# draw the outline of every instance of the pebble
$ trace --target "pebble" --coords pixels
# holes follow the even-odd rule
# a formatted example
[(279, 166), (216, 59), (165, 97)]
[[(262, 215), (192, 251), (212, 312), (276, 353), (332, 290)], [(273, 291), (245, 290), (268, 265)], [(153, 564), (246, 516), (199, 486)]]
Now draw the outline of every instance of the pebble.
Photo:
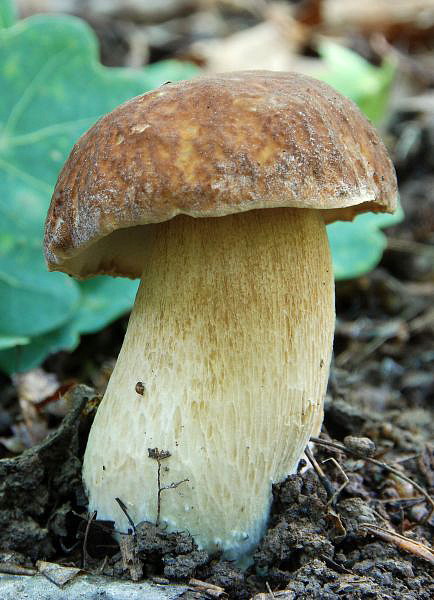
[(371, 457), (376, 453), (376, 449), (375, 443), (370, 439), (366, 437), (350, 436), (346, 436), (344, 439), (344, 445), (349, 449), (363, 455), (364, 456)]

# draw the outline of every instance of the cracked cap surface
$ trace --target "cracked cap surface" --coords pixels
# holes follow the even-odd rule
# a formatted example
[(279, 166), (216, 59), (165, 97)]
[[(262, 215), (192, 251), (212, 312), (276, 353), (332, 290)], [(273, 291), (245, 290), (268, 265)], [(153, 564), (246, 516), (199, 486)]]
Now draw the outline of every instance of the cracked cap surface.
[(397, 185), (394, 169), (379, 135), (354, 104), (324, 83), (300, 74), (259, 71), (248, 71), (201, 77), (175, 84), (168, 84), (128, 101), (98, 121), (75, 145), (58, 178), (46, 220), (45, 253), (49, 269), (62, 271), (81, 278), (103, 273), (131, 277), (141, 276), (147, 231), (141, 226), (168, 220), (179, 214), (201, 217), (216, 217), (249, 210), (282, 207), (314, 208), (324, 211), (325, 221), (350, 220), (361, 212), (392, 212), (396, 209)]

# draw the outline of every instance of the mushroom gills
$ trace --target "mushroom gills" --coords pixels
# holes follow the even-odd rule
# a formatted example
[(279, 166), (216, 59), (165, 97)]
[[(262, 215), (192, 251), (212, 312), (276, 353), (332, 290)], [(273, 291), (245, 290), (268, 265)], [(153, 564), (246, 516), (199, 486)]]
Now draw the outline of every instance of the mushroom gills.
[[(127, 531), (129, 524), (114, 498), (121, 498), (134, 522), (158, 521), (170, 531), (189, 530), (199, 547), (212, 552), (223, 550), (227, 558), (238, 558), (250, 552), (259, 542), (267, 524), (272, 495), (272, 485), (294, 472), (310, 437), (320, 426), (332, 348), (334, 325), (334, 285), (330, 252), (321, 210), (279, 208), (251, 211), (222, 217), (197, 219), (183, 215), (162, 223), (144, 226), (143, 234), (146, 238), (141, 282), (122, 349), (91, 431), (84, 461), (84, 479), (89, 497), (89, 511), (98, 510), (98, 518), (114, 520), (118, 529)], [(157, 461), (150, 448), (171, 454)], [(136, 392), (136, 382), (142, 382), (141, 393)], [(160, 495), (157, 476), (160, 465)]]

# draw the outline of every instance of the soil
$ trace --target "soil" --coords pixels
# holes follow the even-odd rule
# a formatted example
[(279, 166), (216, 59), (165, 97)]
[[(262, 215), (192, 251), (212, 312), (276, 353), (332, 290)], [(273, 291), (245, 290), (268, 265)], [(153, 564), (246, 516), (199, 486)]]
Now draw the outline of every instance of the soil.
[[(429, 600), (434, 597), (434, 556), (431, 552), (434, 519), (429, 498), (434, 492), (434, 344), (434, 264), (433, 255), (434, 233), (434, 121), (411, 111), (399, 113), (389, 127), (388, 138), (400, 180), (401, 200), (407, 217), (403, 223), (388, 230), (388, 247), (379, 267), (364, 277), (336, 284), (337, 322), (334, 354), (321, 440), (338, 444), (338, 448), (315, 442), (310, 445), (317, 471), (301, 462), (299, 472), (273, 488), (273, 503), (268, 529), (247, 570), (199, 550), (188, 533), (169, 533), (151, 523), (136, 524), (136, 530), (122, 539), (122, 552), (109, 524), (96, 521), (86, 512), (86, 499), (81, 481), (81, 464), (87, 436), (110, 369), (121, 343), (127, 320), (122, 319), (96, 335), (85, 336), (75, 353), (61, 353), (47, 360), (43, 369), (56, 375), (60, 384), (80, 383), (67, 391), (67, 415), (62, 419), (46, 405), (40, 415), (51, 433), (41, 442), (18, 454), (13, 445), (22, 419), (17, 398), (17, 382), (0, 376), (0, 571), (32, 566), (41, 559), (112, 577), (129, 579), (146, 578), (160, 583), (183, 582), (196, 578), (204, 583), (183, 594), (184, 599), (219, 597), (246, 599), (258, 594), (292, 599), (376, 599)], [(417, 128), (417, 143), (407, 148), (408, 131)]]

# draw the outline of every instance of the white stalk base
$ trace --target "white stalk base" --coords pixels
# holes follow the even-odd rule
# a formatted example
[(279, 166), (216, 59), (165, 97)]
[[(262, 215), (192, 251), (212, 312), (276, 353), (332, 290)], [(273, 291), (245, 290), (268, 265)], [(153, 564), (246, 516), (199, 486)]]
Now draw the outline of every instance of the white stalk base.
[[(162, 491), (160, 522), (171, 530), (189, 530), (200, 547), (212, 552), (222, 549), (228, 558), (240, 557), (256, 546), (265, 530), (271, 501), (271, 485), (294, 471), (312, 432), (319, 427), (328, 375), (334, 328), (334, 286), (330, 254), (324, 223), (319, 211), (304, 209), (267, 209), (217, 218), (197, 219), (181, 216), (162, 224), (145, 226), (143, 233), (147, 240), (142, 279), (120, 355), (91, 431), (84, 461), (84, 480), (89, 496), (89, 511), (98, 510), (98, 518), (115, 520), (118, 529), (126, 530), (129, 525), (114, 499), (121, 498), (134, 522), (157, 520), (157, 461), (148, 456), (148, 447), (171, 452), (171, 456), (161, 462), (161, 486), (188, 480), (177, 487)], [(135, 391), (137, 381), (145, 383), (143, 396)]]

